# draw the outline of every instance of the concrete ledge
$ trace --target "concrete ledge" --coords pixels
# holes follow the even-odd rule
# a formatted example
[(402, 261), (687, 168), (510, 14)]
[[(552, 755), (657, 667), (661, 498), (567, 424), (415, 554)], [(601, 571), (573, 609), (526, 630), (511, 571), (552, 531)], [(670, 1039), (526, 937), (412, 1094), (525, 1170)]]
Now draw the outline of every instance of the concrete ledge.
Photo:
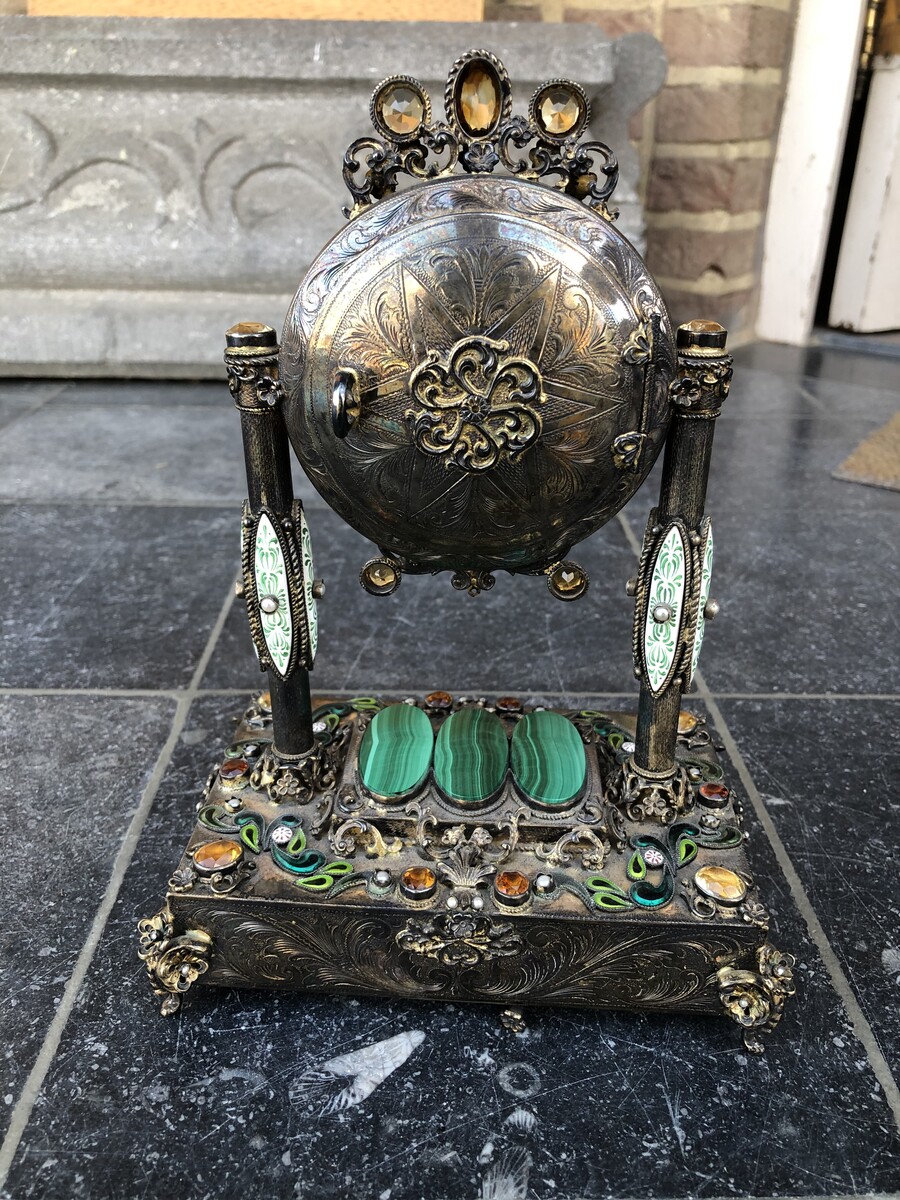
[(190, 375), (220, 373), (223, 329), (237, 318), (264, 319), (280, 328), (285, 307), (310, 260), (341, 225), (345, 195), (339, 167), (346, 145), (369, 129), (368, 100), (373, 86), (388, 73), (409, 73), (423, 79), (440, 113), (444, 80), (455, 57), (469, 47), (483, 45), (504, 58), (513, 80), (515, 110), (523, 111), (535, 85), (555, 75), (582, 81), (594, 103), (593, 134), (614, 147), (622, 165), (616, 197), (622, 230), (641, 247), (644, 227), (636, 193), (638, 164), (628, 141), (628, 120), (664, 82), (665, 62), (659, 43), (647, 34), (610, 41), (595, 29), (581, 25), (206, 21), (0, 17), (0, 79), (4, 100), (0, 129), (0, 372), (7, 374)]

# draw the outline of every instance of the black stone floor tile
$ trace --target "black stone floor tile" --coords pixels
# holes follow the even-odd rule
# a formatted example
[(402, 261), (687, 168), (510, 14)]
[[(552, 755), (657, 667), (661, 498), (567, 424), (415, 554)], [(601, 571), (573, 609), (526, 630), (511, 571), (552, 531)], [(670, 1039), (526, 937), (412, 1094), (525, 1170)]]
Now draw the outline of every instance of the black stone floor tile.
[[(636, 567), (619, 522), (613, 522), (573, 550), (571, 557), (583, 565), (592, 579), (587, 596), (570, 604), (553, 599), (543, 578), (497, 575), (496, 587), (473, 598), (452, 588), (449, 575), (405, 577), (394, 596), (376, 598), (365, 593), (357, 580), (361, 566), (378, 551), (324, 507), (309, 517), (317, 574), (325, 579), (327, 591), (319, 606), (320, 625), (319, 650), (313, 680), (315, 689), (358, 690), (380, 685), (384, 689), (421, 691), (440, 687), (459, 692), (533, 687), (536, 682), (549, 691), (636, 691), (631, 658), (631, 606), (623, 586)], [(254, 687), (261, 675), (253, 653), (243, 605), (236, 602), (201, 685), (205, 688)]]
[(90, 379), (68, 381), (53, 399), (54, 405), (143, 405), (169, 407), (175, 405), (210, 406), (233, 411), (233, 402), (228, 389), (223, 367), (222, 381), (204, 380), (174, 380)]
[[(232, 502), (237, 512), (247, 490), (239, 418), (225, 386), (220, 387), (221, 404), (179, 400), (205, 385), (153, 385), (120, 383), (106, 400), (66, 399), (69, 389), (30, 416), (25, 416), (0, 435), (0, 452), (7, 466), (0, 479), (0, 500), (29, 501), (84, 501), (198, 504)], [(296, 463), (294, 473), (296, 494), (313, 506), (322, 503)], [(166, 401), (170, 386), (174, 397)]]
[(13, 421), (21, 418), (45, 403), (63, 388), (62, 383), (50, 380), (18, 380), (0, 379), (0, 429)]
[(7, 465), (0, 481), (0, 499), (23, 501), (78, 500), (176, 502), (194, 502), (225, 498), (239, 503), (246, 491), (242, 475), (239, 422), (232, 406), (224, 404), (219, 409), (206, 405), (133, 405), (123, 400), (117, 405), (49, 404), (0, 433), (0, 451)]
[[(857, 428), (864, 431), (866, 422), (884, 423), (900, 408), (900, 362), (895, 362), (894, 369), (896, 376), (894, 387), (846, 383), (832, 378), (785, 374), (762, 367), (753, 367), (736, 361), (734, 379), (729, 396), (722, 409), (722, 422), (745, 418), (760, 419), (785, 416), (814, 418), (819, 421), (834, 419), (856, 423)], [(864, 432), (859, 432), (858, 440), (862, 439)]]
[(5, 1132), (12, 1107), (31, 1068), (89, 930), (129, 822), (171, 726), (175, 703), (168, 699), (116, 699), (85, 696), (45, 697), (0, 695), (0, 763), (7, 799), (0, 807), (0, 837), (6, 849), (2, 890), (4, 915), (0, 930), (0, 1138)]
[(897, 545), (900, 493), (849, 484), (832, 479), (830, 473), (859, 438), (843, 422), (773, 421), (722, 423), (717, 432), (707, 509), (715, 526), (716, 548), (712, 593), (722, 604), (722, 615), (711, 628), (701, 664), (713, 691), (893, 692), (897, 689), (896, 658), (884, 652), (896, 639), (896, 616), (888, 597), (897, 596), (900, 567)]
[(900, 1068), (900, 898), (892, 884), (892, 867), (900, 858), (900, 760), (896, 732), (900, 719), (900, 702), (721, 701), (722, 710), (811, 901), (888, 1062)]
[(167, 688), (187, 686), (238, 567), (238, 522), (236, 514), (220, 509), (132, 508), (108, 506), (33, 506), (0, 506), (0, 687)]
[(896, 358), (832, 347), (816, 345), (797, 347), (767, 342), (756, 342), (737, 348), (734, 353), (736, 371), (745, 367), (775, 372), (785, 376), (827, 380), (832, 383), (889, 391), (900, 392), (900, 361)]
[[(854, 1195), (900, 1188), (900, 1140), (859, 1043), (855, 1040), (765, 845), (754, 842), (753, 867), (778, 915), (772, 938), (800, 956), (800, 990), (762, 1060), (746, 1055), (729, 1021), (555, 1011), (530, 1013), (528, 1033), (518, 1037), (501, 1029), (495, 1013), (481, 1008), (195, 989), (178, 1018), (160, 1019), (134, 956), (134, 921), (154, 910), (186, 837), (196, 793), (228, 734), (235, 697), (206, 697), (195, 706), (13, 1165), (7, 1195), (19, 1198), (163, 1196), (225, 1200), (240, 1197), (390, 1200), (526, 1197), (531, 1200), (643, 1197)], [(398, 1037), (407, 1057), (355, 1105), (335, 1103), (348, 1079), (328, 1066), (337, 1056), (376, 1045)]]

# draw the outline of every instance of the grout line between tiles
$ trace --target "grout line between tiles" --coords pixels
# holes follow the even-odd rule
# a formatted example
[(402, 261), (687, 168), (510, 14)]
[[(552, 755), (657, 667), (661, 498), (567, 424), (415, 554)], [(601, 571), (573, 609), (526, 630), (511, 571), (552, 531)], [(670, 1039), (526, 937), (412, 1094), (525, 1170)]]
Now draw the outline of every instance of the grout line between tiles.
[[(701, 671), (695, 673), (698, 696), (705, 704), (772, 848), (777, 861), (789, 885), (793, 900), (805, 922), (810, 936), (820, 955), (836, 992), (844, 1007), (857, 1039), (863, 1047), (897, 1125), (900, 1130), (900, 1089), (880, 1048), (878, 1042), (809, 898), (799, 875), (755, 784), (743, 756), (715, 698), (706, 685)], [(633, 550), (639, 556), (640, 546), (627, 518), (620, 513), (618, 517)]]
[(178, 699), (170, 733), (158, 756), (153, 770), (118, 851), (101, 901), (40, 1049), (12, 1112), (8, 1130), (0, 1148), (0, 1190), (4, 1185), (15, 1155), (75, 1004), (114, 905), (143, 828), (186, 722), (193, 701), (227, 618), (233, 599), (233, 585), (229, 584), (228, 593), (192, 675), (190, 683)]

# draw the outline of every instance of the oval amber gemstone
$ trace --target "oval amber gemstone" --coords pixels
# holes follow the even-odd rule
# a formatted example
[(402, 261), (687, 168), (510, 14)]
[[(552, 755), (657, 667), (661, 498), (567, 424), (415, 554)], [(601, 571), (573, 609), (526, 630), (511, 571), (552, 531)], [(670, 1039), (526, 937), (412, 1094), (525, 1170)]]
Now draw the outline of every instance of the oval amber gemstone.
[(360, 577), (362, 585), (366, 591), (373, 595), (388, 595), (397, 590), (400, 582), (400, 576), (396, 567), (390, 562), (383, 560), (372, 560), (363, 567)]
[(549, 576), (548, 583), (551, 592), (556, 598), (564, 600), (574, 600), (579, 598), (586, 592), (588, 585), (588, 580), (587, 576), (581, 567), (574, 563), (565, 562), (559, 565)]
[(527, 897), (530, 890), (530, 879), (521, 872), (513, 870), (499, 872), (494, 881), (494, 890), (498, 897), (505, 901), (514, 903), (524, 901)]
[(564, 85), (555, 85), (547, 88), (538, 100), (537, 109), (538, 121), (545, 132), (556, 137), (567, 135), (577, 124), (581, 114), (581, 103), (576, 93)]
[(402, 892), (410, 898), (415, 899), (425, 899), (433, 893), (436, 887), (436, 874), (429, 868), (424, 866), (407, 868), (402, 874), (400, 882)]
[(718, 783), (705, 783), (699, 788), (700, 798), (702, 803), (710, 807), (724, 807), (728, 802), (730, 796), (730, 792), (728, 788), (722, 784)]
[(508, 763), (509, 744), (503, 724), (495, 714), (478, 707), (460, 709), (444, 721), (438, 733), (434, 756), (434, 778), (439, 788), (450, 800), (462, 805), (484, 803), (503, 786)]
[(378, 105), (379, 113), (384, 124), (390, 131), (399, 136), (407, 136), (416, 132), (422, 121), (425, 110), (421, 96), (406, 83), (397, 83), (388, 86), (379, 99)]
[(230, 780), (238, 778), (248, 770), (249, 763), (244, 758), (229, 758), (224, 760), (219, 770), (219, 774), (223, 779)]
[(410, 793), (421, 785), (431, 765), (434, 743), (434, 732), (430, 721), (422, 709), (401, 703), (390, 705), (378, 712), (367, 727), (360, 746), (359, 769), (363, 785), (377, 796), (388, 798), (398, 798)]
[(698, 726), (698, 718), (693, 714), (684, 710), (680, 710), (678, 718), (678, 733), (684, 735), (690, 734)]
[(499, 77), (494, 67), (484, 59), (474, 59), (464, 67), (459, 76), (456, 89), (457, 103), (457, 115), (461, 126), (468, 133), (474, 135), (485, 135), (493, 129), (501, 114), (501, 89)]
[(238, 843), (226, 840), (207, 842), (199, 846), (192, 852), (192, 859), (197, 869), (205, 873), (211, 873), (228, 870), (238, 864), (243, 855), (243, 849)]
[(452, 708), (453, 699), (451, 694), (444, 691), (437, 691), (426, 695), (425, 700), (426, 705), (430, 708), (438, 710), (444, 710)]
[(694, 876), (694, 883), (703, 894), (726, 905), (735, 905), (740, 903), (746, 895), (747, 887), (743, 879), (730, 869), (715, 865), (707, 865), (699, 869)]

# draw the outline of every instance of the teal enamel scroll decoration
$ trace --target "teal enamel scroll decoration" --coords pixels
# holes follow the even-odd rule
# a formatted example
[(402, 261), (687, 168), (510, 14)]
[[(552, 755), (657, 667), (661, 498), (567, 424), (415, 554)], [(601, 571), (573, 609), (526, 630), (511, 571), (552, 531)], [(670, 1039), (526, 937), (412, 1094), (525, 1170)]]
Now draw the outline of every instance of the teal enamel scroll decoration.
[(687, 564), (684, 538), (678, 526), (672, 525), (659, 545), (650, 578), (645, 611), (643, 642), (644, 659), (648, 683), (654, 695), (660, 693), (669, 681), (678, 656), (686, 587)]
[(272, 671), (282, 679), (287, 679), (298, 665), (312, 669), (316, 651), (318, 628), (313, 576), (314, 572), (309, 531), (301, 504), (295, 500), (289, 516), (280, 516), (264, 508), (254, 514), (245, 501), (242, 520), (242, 558), (244, 593), (251, 630), (261, 668)]

